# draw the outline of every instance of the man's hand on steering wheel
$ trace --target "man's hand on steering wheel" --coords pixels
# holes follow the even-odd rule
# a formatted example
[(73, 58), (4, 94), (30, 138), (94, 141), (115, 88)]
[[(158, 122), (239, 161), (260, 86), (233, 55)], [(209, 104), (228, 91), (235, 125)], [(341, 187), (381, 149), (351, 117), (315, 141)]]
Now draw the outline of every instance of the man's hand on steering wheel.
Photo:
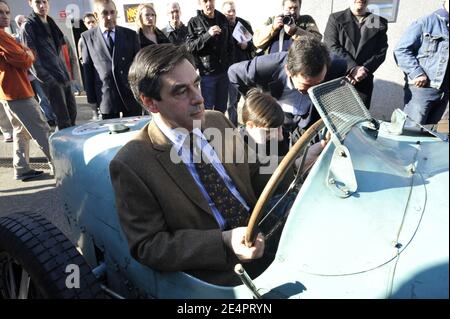
[(263, 256), (265, 245), (265, 240), (263, 234), (261, 233), (258, 234), (252, 246), (247, 247), (245, 243), (245, 236), (247, 227), (240, 227), (225, 231), (222, 232), (222, 237), (225, 244), (232, 249), (240, 261), (247, 262), (252, 260), (257, 259)]

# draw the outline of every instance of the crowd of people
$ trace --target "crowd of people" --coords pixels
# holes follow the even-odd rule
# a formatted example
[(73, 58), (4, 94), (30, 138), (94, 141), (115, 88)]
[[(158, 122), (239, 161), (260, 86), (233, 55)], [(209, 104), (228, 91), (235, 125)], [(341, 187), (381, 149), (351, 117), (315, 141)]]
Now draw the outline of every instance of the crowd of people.
[[(77, 47), (82, 67), (84, 88), (95, 119), (107, 119), (152, 113), (152, 121), (133, 139), (121, 149), (111, 163), (110, 170), (120, 220), (133, 256), (143, 264), (165, 271), (186, 271), (213, 284), (236, 285), (233, 265), (240, 261), (248, 264), (265, 255), (265, 238), (261, 233), (249, 248), (243, 240), (248, 216), (268, 177), (258, 173), (258, 163), (247, 162), (230, 164), (224, 161), (224, 153), (236, 151), (236, 144), (243, 143), (248, 150), (248, 137), (261, 146), (274, 138), (279, 144), (276, 156), (284, 155), (298, 136), (319, 118), (308, 95), (309, 87), (343, 76), (355, 87), (368, 110), (374, 87), (374, 73), (386, 59), (388, 20), (368, 11), (369, 0), (350, 0), (348, 9), (330, 14), (325, 33), (321, 35), (313, 16), (300, 14), (302, 0), (281, 0), (281, 14), (270, 17), (262, 27), (254, 30), (249, 22), (236, 14), (234, 1), (223, 1), (221, 12), (215, 8), (215, 0), (198, 0), (199, 9), (185, 26), (181, 21), (181, 7), (176, 1), (167, 3), (168, 25), (160, 30), (156, 25), (156, 10), (152, 4), (144, 3), (137, 7), (136, 31), (117, 25), (117, 8), (113, 0), (93, 0), (93, 13), (86, 13), (83, 20), (88, 30), (81, 34)], [(48, 147), (49, 124), (55, 123), (60, 130), (75, 125), (77, 113), (69, 72), (61, 52), (66, 42), (60, 29), (49, 15), (49, 0), (28, 0), (33, 13), (17, 20), (21, 33), (15, 38), (4, 31), (10, 22), (10, 10), (6, 1), (0, 0), (0, 126), (5, 142), (14, 141), (14, 178), (24, 180), (41, 175), (42, 171), (30, 169), (27, 156), (29, 139), (35, 139), (51, 163)], [(410, 26), (394, 50), (397, 64), (405, 74), (405, 110), (411, 122), (436, 123), (448, 108), (448, 0), (443, 7)], [(238, 126), (238, 103), (241, 97), (245, 99), (240, 130), (244, 139), (221, 140), (222, 149), (213, 147), (203, 132), (212, 127), (222, 132)], [(178, 164), (173, 163), (171, 150), (174, 146), (181, 159)], [(193, 161), (194, 150), (206, 156), (199, 164)], [(193, 126), (193, 121), (199, 121), (200, 127)]]

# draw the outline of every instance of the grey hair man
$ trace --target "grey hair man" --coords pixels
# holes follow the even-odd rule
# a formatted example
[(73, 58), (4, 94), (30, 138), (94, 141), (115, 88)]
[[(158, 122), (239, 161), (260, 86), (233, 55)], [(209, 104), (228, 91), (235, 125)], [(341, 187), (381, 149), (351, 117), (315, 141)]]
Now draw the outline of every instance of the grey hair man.
[(181, 18), (181, 10), (180, 6), (178, 2), (167, 2), (167, 14), (170, 20), (168, 22), (167, 26), (160, 30), (164, 33), (171, 43), (178, 45), (184, 44), (187, 38), (188, 32), (187, 26), (182, 23)]

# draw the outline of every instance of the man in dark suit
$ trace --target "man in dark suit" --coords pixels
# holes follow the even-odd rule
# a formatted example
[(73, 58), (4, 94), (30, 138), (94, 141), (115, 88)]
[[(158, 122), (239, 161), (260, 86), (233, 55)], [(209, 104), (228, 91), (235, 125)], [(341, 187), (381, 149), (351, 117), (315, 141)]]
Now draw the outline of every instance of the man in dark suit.
[(373, 74), (384, 61), (386, 56), (388, 46), (387, 37), (387, 20), (377, 15), (371, 13), (367, 11), (368, 0), (353, 0), (349, 9), (331, 14), (328, 21), (324, 35), (324, 41), (331, 51), (347, 60), (347, 64), (348, 78), (355, 87), (367, 108), (369, 109), (373, 90)]
[[(85, 88), (89, 104), (99, 104), (100, 111), (103, 119), (118, 118), (122, 112), (123, 117), (141, 115), (142, 110), (139, 104), (134, 98), (132, 93), (129, 87), (127, 79), (129, 68), (136, 54), (140, 48), (136, 33), (132, 30), (125, 28), (116, 25), (117, 12), (115, 4), (112, 0), (94, 0), (94, 14), (99, 22), (99, 26), (82, 33), (82, 61), (85, 74)], [(96, 81), (95, 72), (96, 70), (102, 84), (100, 97), (96, 92)], [(97, 100), (101, 97), (101, 101)]]
[[(220, 111), (205, 111), (204, 101), (199, 88), (200, 78), (195, 69), (195, 61), (185, 48), (169, 44), (145, 47), (138, 54), (130, 70), (129, 79), (132, 90), (145, 109), (152, 113), (152, 121), (118, 152), (110, 164), (110, 175), (115, 192), (117, 209), (123, 230), (126, 235), (132, 256), (141, 263), (161, 271), (184, 271), (210, 283), (222, 285), (236, 285), (240, 283), (233, 271), (234, 265), (239, 262), (248, 262), (262, 256), (264, 249), (264, 238), (260, 234), (252, 247), (247, 247), (243, 240), (250, 211), (268, 178), (259, 174), (259, 163), (251, 163), (242, 140), (237, 133), (229, 136), (234, 127)], [(197, 148), (202, 148), (202, 162), (192, 155)], [(206, 139), (209, 133), (215, 132), (211, 142)], [(209, 166), (209, 173), (205, 175), (205, 166)]]
[(305, 129), (319, 119), (319, 115), (313, 107), (307, 91), (311, 86), (346, 75), (346, 65), (345, 60), (335, 57), (331, 58), (325, 45), (313, 37), (303, 37), (294, 41), (287, 52), (281, 52), (268, 55), (258, 56), (251, 60), (234, 64), (229, 68), (228, 73), (230, 84), (235, 86), (244, 97), (251, 87), (259, 87), (273, 96), (281, 106), (285, 115), (285, 120), (283, 126), (284, 144), (284, 150), (280, 150), (281, 154), (287, 152), (290, 142), (295, 142), (291, 138), (292, 133), (298, 130)]

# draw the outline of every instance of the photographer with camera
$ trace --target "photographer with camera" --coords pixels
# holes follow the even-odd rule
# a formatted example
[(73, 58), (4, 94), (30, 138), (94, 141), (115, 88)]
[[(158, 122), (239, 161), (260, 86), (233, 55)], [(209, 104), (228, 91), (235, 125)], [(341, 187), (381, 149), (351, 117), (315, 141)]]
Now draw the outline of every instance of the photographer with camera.
[(255, 31), (253, 42), (258, 49), (272, 53), (284, 51), (287, 51), (291, 45), (293, 40), (306, 36), (312, 36), (316, 38), (320, 41), (322, 37), (314, 19), (308, 15), (300, 15), (300, 11), (302, 0), (282, 0), (282, 6), (283, 14), (269, 18), (263, 27)]

